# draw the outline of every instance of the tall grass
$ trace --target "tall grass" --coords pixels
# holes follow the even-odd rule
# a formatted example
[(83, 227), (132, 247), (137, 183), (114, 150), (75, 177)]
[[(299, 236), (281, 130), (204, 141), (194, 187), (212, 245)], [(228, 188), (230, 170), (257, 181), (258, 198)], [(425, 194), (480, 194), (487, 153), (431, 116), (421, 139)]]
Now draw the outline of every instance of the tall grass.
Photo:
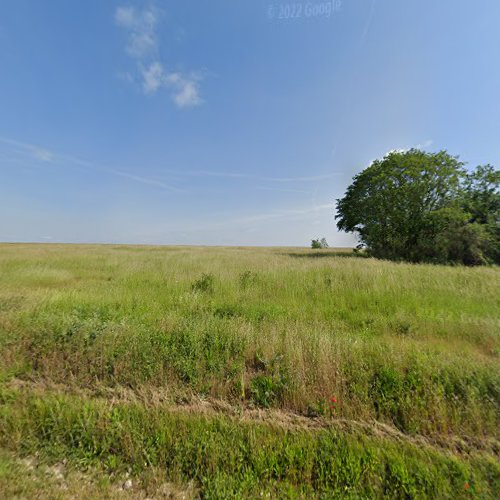
[[(500, 285), (498, 269), (399, 264), (357, 257), (346, 252), (286, 249), (25, 245), (0, 245), (0, 378), (5, 386), (15, 379), (52, 382), (77, 392), (84, 389), (93, 394), (125, 387), (135, 391), (158, 390), (172, 398), (213, 397), (237, 407), (275, 408), (312, 417), (386, 423), (409, 435), (423, 435), (438, 440), (457, 435), (469, 442), (498, 441), (500, 399), (499, 338)], [(333, 396), (337, 402), (332, 410), (329, 401)]]

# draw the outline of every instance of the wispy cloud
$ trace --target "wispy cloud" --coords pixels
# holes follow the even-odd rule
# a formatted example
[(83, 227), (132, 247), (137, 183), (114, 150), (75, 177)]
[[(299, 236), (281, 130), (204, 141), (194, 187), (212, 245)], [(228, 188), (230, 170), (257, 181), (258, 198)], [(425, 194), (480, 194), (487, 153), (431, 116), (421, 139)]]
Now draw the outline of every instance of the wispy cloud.
[(163, 82), (164, 74), (162, 65), (158, 62), (154, 62), (148, 67), (144, 68), (143, 67), (141, 71), (143, 79), (142, 85), (143, 89), (146, 94), (151, 94), (156, 92), (161, 86)]
[(185, 192), (185, 190), (172, 186), (162, 181), (152, 178), (146, 177), (126, 171), (101, 165), (68, 155), (59, 153), (52, 152), (34, 145), (4, 137), (0, 137), (0, 143), (2, 143), (16, 148), (18, 152), (29, 156), (32, 160), (36, 160), (42, 162), (49, 162), (55, 164), (63, 164), (66, 166), (71, 165), (94, 171), (128, 179), (138, 183), (145, 184), (173, 192)]
[[(388, 155), (392, 153), (404, 153), (409, 151), (412, 149), (425, 150), (434, 144), (434, 142), (431, 138), (421, 143), (412, 145), (399, 148), (394, 148), (389, 150), (385, 152), (382, 157), (386, 157)], [(373, 158), (368, 165), (372, 165), (379, 158)]]
[(433, 145), (433, 140), (429, 139), (422, 143), (414, 144), (415, 145), (405, 146), (406, 147), (392, 149), (386, 152), (384, 156), (386, 156), (391, 153), (404, 153), (413, 149), (422, 150), (424, 150), (428, 148)]
[(374, 17), (376, 5), (376, 0), (371, 0), (370, 11), (368, 17), (363, 33), (361, 37), (361, 43), (364, 44), (366, 40), (368, 34)]
[(288, 209), (280, 209), (236, 218), (229, 221), (224, 221), (222, 224), (226, 225), (228, 222), (233, 225), (240, 225), (277, 219), (289, 220), (293, 220), (315, 213), (319, 213), (328, 210), (333, 210), (335, 206), (332, 202), (328, 204), (315, 205), (307, 207)]
[(141, 11), (137, 11), (134, 7), (128, 6), (121, 6), (116, 9), (115, 14), (115, 20), (116, 24), (128, 30), (129, 34), (126, 49), (127, 53), (132, 57), (141, 59), (157, 51), (157, 42), (156, 26), (158, 22), (159, 12), (155, 9), (151, 8)]
[(199, 171), (187, 172), (186, 175), (204, 177), (202, 176), (211, 177), (251, 179), (262, 181), (265, 181), (277, 183), (309, 182), (315, 182), (332, 178), (342, 174), (339, 172), (335, 172), (328, 174), (314, 176), (294, 177), (268, 177), (242, 173), (215, 171), (200, 170)]
[(187, 79), (179, 74), (174, 72), (173, 74), (169, 75), (167, 79), (169, 84), (171, 84), (176, 90), (173, 96), (174, 100), (178, 107), (182, 108), (187, 107), (195, 106), (203, 102), (199, 94), (198, 76), (191, 76)]
[[(77, 157), (52, 151), (39, 146), (5, 137), (0, 136), (0, 142), (10, 146), (8, 153), (17, 152), (38, 162), (57, 164), (71, 165), (129, 179), (136, 182), (153, 186), (175, 192), (186, 192), (186, 190), (171, 185), (168, 181), (192, 178), (214, 177), (224, 179), (244, 179), (256, 181), (260, 184), (253, 188), (259, 190), (310, 193), (310, 191), (294, 188), (293, 183), (303, 184), (323, 181), (341, 175), (339, 171), (330, 174), (311, 176), (283, 177), (269, 177), (245, 173), (202, 170), (170, 170), (162, 169), (160, 178), (144, 176), (136, 173), (87, 161)], [(8, 163), (21, 163), (18, 158), (13, 158)], [(280, 184), (292, 184), (290, 188), (282, 188)]]
[(413, 147), (409, 149), (417, 149), (424, 150), (432, 146), (433, 144), (433, 140), (429, 139), (423, 143), (412, 146)]
[(53, 159), (53, 154), (49, 151), (44, 149), (36, 148), (33, 152), (35, 158), (41, 161), (46, 162), (51, 162)]
[(18, 150), (20, 149), (30, 154), (31, 158), (44, 162), (52, 162), (54, 159), (54, 154), (50, 151), (44, 148), (34, 145), (14, 140), (4, 137), (0, 137), (0, 142), (12, 146)]
[(257, 186), (256, 190), (267, 191), (272, 191), (283, 192), (294, 193), (311, 194), (311, 192), (306, 190), (285, 188), (270, 186)]
[(125, 50), (135, 63), (137, 76), (143, 91), (146, 95), (153, 95), (163, 88), (169, 91), (173, 102), (180, 108), (192, 107), (202, 103), (199, 86), (200, 76), (196, 74), (185, 75), (178, 72), (171, 72), (166, 69), (159, 56), (159, 40), (157, 32), (157, 27), (162, 13), (154, 7), (139, 10), (131, 6), (119, 6), (115, 12), (115, 23), (126, 31), (127, 39)]
[(281, 182), (285, 183), (290, 182), (315, 182), (332, 178), (342, 174), (338, 172), (334, 172), (334, 173), (322, 175), (313, 176), (297, 177), (292, 177), (272, 178), (268, 179), (275, 182)]
[(153, 94), (158, 90), (163, 87), (171, 89), (171, 96), (176, 105), (180, 108), (191, 107), (203, 103), (200, 94), (198, 81), (200, 76), (192, 75), (186, 77), (179, 73), (168, 73), (160, 62), (156, 61), (145, 67), (141, 67), (142, 83), (142, 87), (145, 94)]

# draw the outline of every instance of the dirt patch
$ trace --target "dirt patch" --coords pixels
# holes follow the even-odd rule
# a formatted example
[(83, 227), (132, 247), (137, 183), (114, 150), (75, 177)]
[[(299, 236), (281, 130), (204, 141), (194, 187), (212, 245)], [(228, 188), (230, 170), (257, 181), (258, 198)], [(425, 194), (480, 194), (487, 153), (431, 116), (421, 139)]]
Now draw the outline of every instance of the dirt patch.
[(165, 481), (163, 471), (159, 470), (149, 470), (147, 477), (135, 476), (129, 473), (109, 474), (104, 470), (98, 469), (81, 469), (67, 461), (52, 463), (37, 455), (20, 457), (9, 451), (0, 449), (0, 498), (33, 498), (44, 499), (63, 498), (74, 499), (103, 498), (121, 499), (125, 498), (142, 499), (158, 499), (163, 498), (179, 500), (191, 499), (197, 497), (197, 491), (193, 484), (180, 485)]

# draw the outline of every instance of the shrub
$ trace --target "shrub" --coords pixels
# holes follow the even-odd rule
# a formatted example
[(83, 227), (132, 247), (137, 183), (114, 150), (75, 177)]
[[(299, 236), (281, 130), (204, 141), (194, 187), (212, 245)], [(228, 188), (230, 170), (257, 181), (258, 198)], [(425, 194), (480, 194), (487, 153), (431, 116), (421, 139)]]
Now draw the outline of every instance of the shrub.
[(284, 359), (283, 356), (278, 354), (269, 359), (264, 358), (260, 353), (256, 353), (253, 367), (262, 372), (252, 378), (250, 386), (253, 401), (258, 405), (267, 408), (282, 400), (283, 395), (288, 383), (288, 379), (285, 368), (283, 364)]
[(314, 249), (324, 249), (329, 248), (329, 246), (326, 239), (324, 238), (320, 238), (322, 239), (316, 238), (318, 239), (313, 239), (311, 243), (311, 248)]
[(213, 275), (209, 273), (203, 273), (201, 277), (192, 284), (192, 290), (195, 292), (206, 292), (210, 293), (214, 291), (214, 287), (215, 279)]

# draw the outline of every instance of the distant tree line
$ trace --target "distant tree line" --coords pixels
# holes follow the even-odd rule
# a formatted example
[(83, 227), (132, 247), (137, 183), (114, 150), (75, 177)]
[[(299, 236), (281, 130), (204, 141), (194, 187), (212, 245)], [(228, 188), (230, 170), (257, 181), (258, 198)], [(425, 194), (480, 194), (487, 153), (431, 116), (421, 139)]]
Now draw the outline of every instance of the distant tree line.
[(383, 159), (374, 161), (370, 166), (354, 177), (343, 198), (336, 200), (336, 217), (338, 230), (357, 234), (361, 247), (377, 258), (415, 262), (456, 263), (468, 265), (500, 263), (500, 172), (490, 165), (479, 166), (468, 172), (458, 157), (449, 155), (446, 151), (432, 153), (412, 149), (408, 151), (394, 151), (387, 154)]

